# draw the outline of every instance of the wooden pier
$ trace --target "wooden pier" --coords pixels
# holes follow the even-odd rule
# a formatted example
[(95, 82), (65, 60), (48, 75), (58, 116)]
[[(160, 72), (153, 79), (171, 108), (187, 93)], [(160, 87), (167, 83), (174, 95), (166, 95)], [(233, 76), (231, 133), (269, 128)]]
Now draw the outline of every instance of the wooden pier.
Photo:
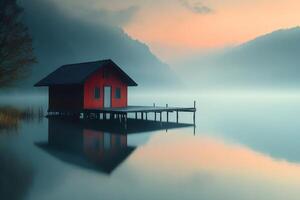
[(166, 104), (166, 106), (156, 106), (154, 103), (153, 106), (130, 106), (118, 108), (112, 108), (90, 109), (86, 109), (79, 111), (54, 111), (48, 110), (48, 116), (78, 116), (82, 119), (97, 119), (101, 120), (114, 119), (118, 119), (126, 125), (127, 121), (129, 117), (129, 114), (133, 114), (132, 119), (150, 120), (148, 116), (150, 113), (154, 114), (154, 121), (162, 122), (163, 120), (162, 118), (163, 114), (166, 114), (166, 118), (165, 122), (169, 123), (169, 113), (176, 113), (176, 123), (179, 123), (179, 113), (186, 112), (193, 113), (193, 124), (195, 124), (196, 102), (194, 101), (193, 107), (173, 107)]

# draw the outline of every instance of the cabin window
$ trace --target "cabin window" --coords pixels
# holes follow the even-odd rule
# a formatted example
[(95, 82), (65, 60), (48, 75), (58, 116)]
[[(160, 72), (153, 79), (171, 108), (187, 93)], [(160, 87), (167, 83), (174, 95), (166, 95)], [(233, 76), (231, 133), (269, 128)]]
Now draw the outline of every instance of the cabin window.
[(99, 99), (100, 97), (100, 88), (99, 87), (95, 87), (94, 90), (94, 97), (95, 99)]
[(120, 88), (116, 88), (115, 93), (115, 97), (116, 99), (120, 99), (121, 97), (121, 89)]

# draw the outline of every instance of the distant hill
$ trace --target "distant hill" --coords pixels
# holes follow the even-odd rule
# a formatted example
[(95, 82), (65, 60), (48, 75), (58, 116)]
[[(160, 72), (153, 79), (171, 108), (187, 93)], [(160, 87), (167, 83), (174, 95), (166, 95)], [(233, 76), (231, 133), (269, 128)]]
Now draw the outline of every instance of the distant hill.
[(300, 87), (300, 79), (299, 75), (300, 71), (300, 27), (295, 27), (295, 28), (279, 30), (262, 36), (250, 41), (236, 47), (224, 49), (224, 50), (204, 55), (195, 56), (184, 61), (185, 66), (187, 66), (181, 73), (186, 77), (190, 77), (194, 86), (201, 88), (202, 87), (264, 87), (268, 88), (273, 87), (277, 88), (296, 87)]
[(136, 80), (140, 87), (147, 88), (164, 87), (169, 87), (178, 82), (175, 73), (170, 69), (168, 65), (163, 63), (155, 56), (154, 56), (146, 45), (129, 37), (122, 29), (112, 25), (97, 23), (90, 23), (85, 20), (67, 15), (60, 6), (48, 0), (26, 0), (21, 3), (25, 10), (24, 21), (28, 26), (34, 41), (35, 54), (37, 55), (38, 63), (33, 68), (31, 76), (26, 80), (21, 80), (19, 86), (30, 87), (37, 81), (61, 65), (66, 64), (104, 59), (110, 58), (118, 64), (130, 75)]

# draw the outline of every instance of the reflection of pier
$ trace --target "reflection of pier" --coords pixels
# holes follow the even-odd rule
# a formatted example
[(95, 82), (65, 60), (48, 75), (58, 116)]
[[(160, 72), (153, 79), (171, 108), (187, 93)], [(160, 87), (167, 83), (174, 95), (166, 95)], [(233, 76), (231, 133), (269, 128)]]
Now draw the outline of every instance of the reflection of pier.
[(187, 124), (167, 123), (166, 122), (162, 123), (142, 120), (134, 120), (132, 119), (128, 120), (128, 127), (125, 129), (118, 120), (81, 120), (75, 119), (75, 120), (50, 117), (49, 119), (48, 136), (48, 142), (37, 143), (36, 145), (50, 154), (63, 161), (69, 163), (86, 168), (98, 170), (103, 172), (109, 174), (121, 164), (136, 148), (127, 144), (127, 134), (175, 128), (191, 126)]
[(170, 122), (159, 122), (147, 120), (140, 120), (130, 119), (131, 118), (127, 119), (126, 124), (122, 123), (123, 122), (118, 119), (100, 120), (83, 120), (78, 123), (80, 123), (85, 127), (87, 127), (96, 130), (104, 130), (113, 133), (118, 133), (131, 134), (135, 133), (148, 132), (160, 130), (166, 130), (178, 128), (190, 127), (194, 126), (193, 124), (189, 124)]

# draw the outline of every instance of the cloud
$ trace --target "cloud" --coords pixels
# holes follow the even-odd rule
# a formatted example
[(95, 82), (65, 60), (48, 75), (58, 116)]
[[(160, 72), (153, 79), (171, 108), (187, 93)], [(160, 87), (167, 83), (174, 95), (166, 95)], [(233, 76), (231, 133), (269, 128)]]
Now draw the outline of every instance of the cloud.
[[(139, 7), (133, 3), (129, 4), (130, 3), (124, 3), (121, 5), (118, 4), (119, 0), (115, 0), (109, 4), (104, 0), (84, 0), (86, 1), (78, 0), (19, 0), (22, 4), (30, 4), (33, 6), (41, 5), (42, 4), (46, 4), (50, 6), (55, 7), (65, 13), (65, 15), (70, 16), (77, 17), (78, 19), (96, 23), (99, 23), (113, 26), (117, 26), (121, 27), (127, 24), (132, 20), (139, 9)], [(29, 1), (29, 3), (26, 3), (26, 1)], [(35, 3), (39, 1), (41, 3)]]
[(137, 6), (131, 6), (129, 7), (124, 9), (116, 10), (111, 10), (103, 8), (91, 9), (87, 9), (84, 13), (86, 19), (91, 19), (92, 21), (96, 21), (101, 22), (107, 24), (118, 26), (123, 26), (130, 22), (131, 21), (138, 10), (140, 8)]
[(203, 3), (201, 1), (197, 0), (179, 0), (182, 5), (188, 9), (195, 13), (202, 14), (208, 14), (213, 12), (213, 9), (207, 6), (203, 5)]

